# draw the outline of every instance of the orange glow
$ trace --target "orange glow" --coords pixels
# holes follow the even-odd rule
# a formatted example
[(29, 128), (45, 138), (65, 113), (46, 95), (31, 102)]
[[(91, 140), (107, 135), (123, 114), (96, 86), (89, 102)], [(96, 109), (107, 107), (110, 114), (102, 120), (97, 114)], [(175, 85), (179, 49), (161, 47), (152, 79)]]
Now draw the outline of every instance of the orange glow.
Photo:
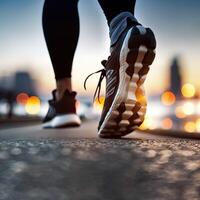
[(184, 127), (185, 131), (190, 132), (195, 132), (196, 126), (197, 125), (193, 122), (187, 122)]
[(199, 133), (200, 131), (200, 117), (198, 120), (197, 118), (196, 124), (196, 128)]
[(145, 118), (144, 122), (142, 124), (139, 128), (140, 130), (144, 130), (151, 129), (153, 124), (152, 120), (149, 118)]
[(27, 103), (29, 96), (25, 93), (19, 93), (16, 98), (17, 103), (20, 104), (25, 105)]
[(142, 105), (146, 106), (147, 105), (147, 101), (143, 90), (140, 88), (138, 88), (136, 92), (136, 96), (139, 103)]
[(144, 95), (140, 95), (139, 98), (137, 95), (137, 99), (140, 104), (144, 106), (148, 105), (147, 104), (147, 101), (145, 96)]
[(166, 92), (162, 95), (161, 100), (164, 105), (169, 106), (173, 105), (175, 103), (176, 99), (175, 95), (171, 92), (169, 91)]
[(98, 101), (98, 98), (94, 101), (94, 105), (93, 105), (95, 109), (100, 110), (98, 111), (102, 111), (104, 105), (105, 99), (105, 97), (101, 96), (101, 98), (100, 96)]
[(191, 84), (188, 83), (183, 86), (181, 91), (183, 96), (187, 98), (189, 98), (194, 97), (194, 96), (196, 92), (195, 87)]
[(180, 119), (182, 119), (186, 117), (186, 115), (183, 110), (181, 106), (177, 106), (179, 107), (176, 107), (175, 112), (176, 117)]
[(40, 111), (40, 100), (39, 98), (35, 96), (31, 96), (28, 100), (25, 106), (26, 112), (31, 115), (35, 115), (39, 113)]
[(173, 123), (171, 119), (169, 118), (167, 118), (162, 121), (162, 125), (164, 129), (171, 129), (173, 127)]

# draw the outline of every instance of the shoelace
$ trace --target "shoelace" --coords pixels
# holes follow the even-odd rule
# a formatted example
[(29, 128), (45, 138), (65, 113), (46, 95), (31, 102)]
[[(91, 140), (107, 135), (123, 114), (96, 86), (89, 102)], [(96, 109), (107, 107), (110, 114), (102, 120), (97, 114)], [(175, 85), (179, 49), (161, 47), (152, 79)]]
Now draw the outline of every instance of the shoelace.
[(86, 85), (87, 81), (92, 75), (96, 74), (101, 73), (99, 79), (95, 92), (93, 98), (93, 103), (95, 100), (97, 95), (98, 101), (100, 104), (100, 96), (101, 88), (101, 84), (103, 80), (106, 75), (106, 71), (105, 69), (107, 61), (105, 60), (104, 59), (101, 63), (104, 67), (104, 69), (99, 70), (93, 73), (92, 73), (88, 76), (87, 77), (84, 82), (84, 88), (86, 91)]

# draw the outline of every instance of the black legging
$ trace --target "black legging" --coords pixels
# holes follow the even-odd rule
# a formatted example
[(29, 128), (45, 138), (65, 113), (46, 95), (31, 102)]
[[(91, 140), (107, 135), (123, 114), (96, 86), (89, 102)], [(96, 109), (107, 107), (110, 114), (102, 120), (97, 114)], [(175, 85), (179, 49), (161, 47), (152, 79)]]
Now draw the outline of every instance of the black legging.
[[(79, 23), (78, 4), (78, 0), (45, 0), (43, 11), (43, 25), (44, 33), (48, 49), (51, 59), (55, 75), (56, 81), (64, 78), (71, 78), (71, 73), (73, 60), (78, 40), (79, 34)], [(98, 0), (98, 1), (102, 8), (105, 14), (107, 20), (109, 24), (112, 19), (120, 13), (128, 11), (134, 14), (135, 2), (137, 0)]]

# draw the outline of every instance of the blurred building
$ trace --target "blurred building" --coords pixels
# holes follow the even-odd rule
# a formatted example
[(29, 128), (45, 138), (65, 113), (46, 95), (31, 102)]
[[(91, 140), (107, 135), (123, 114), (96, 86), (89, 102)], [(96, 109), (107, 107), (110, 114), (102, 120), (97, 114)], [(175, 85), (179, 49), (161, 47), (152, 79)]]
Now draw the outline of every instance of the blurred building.
[[(18, 95), (21, 93), (25, 93), (30, 96), (36, 96), (37, 94), (35, 87), (35, 82), (32, 78), (28, 72), (17, 72), (13, 75), (0, 77), (0, 101), (2, 100), (8, 104), (8, 109), (7, 114), (8, 118), (11, 118), (13, 115), (13, 111), (15, 106), (16, 100), (17, 95)], [(1, 109), (0, 111), (0, 116), (1, 114)]]
[(33, 96), (38, 94), (37, 93), (35, 86), (35, 81), (34, 81), (29, 73), (24, 71), (20, 71), (22, 72), (17, 72), (13, 75), (9, 76), (6, 76), (0, 77), (0, 93), (2, 94), (1, 96), (5, 93), (10, 92), (15, 96), (20, 93), (23, 92), (27, 93), (28, 94)]
[(36, 92), (34, 80), (32, 78), (29, 73), (25, 72), (17, 72), (14, 77), (14, 86), (13, 88), (16, 94), (23, 92), (24, 92), (30, 95), (35, 96), (37, 95)]
[(175, 95), (177, 99), (181, 99), (182, 97), (181, 91), (182, 85), (183, 84), (182, 77), (181, 68), (178, 61), (178, 57), (174, 58), (170, 67), (170, 86), (169, 90)]

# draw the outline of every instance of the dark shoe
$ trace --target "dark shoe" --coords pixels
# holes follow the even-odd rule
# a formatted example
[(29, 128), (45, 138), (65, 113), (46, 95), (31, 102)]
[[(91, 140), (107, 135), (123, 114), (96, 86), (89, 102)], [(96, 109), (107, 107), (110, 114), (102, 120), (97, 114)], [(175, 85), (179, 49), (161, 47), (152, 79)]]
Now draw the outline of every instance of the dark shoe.
[(52, 92), (53, 98), (52, 100), (49, 100), (49, 109), (47, 114), (44, 120), (43, 121), (43, 128), (60, 128), (69, 127), (80, 126), (81, 122), (80, 118), (79, 117), (76, 113), (76, 102), (75, 95), (76, 97), (76, 92), (72, 92), (70, 93), (67, 89), (65, 92), (61, 100), (57, 101), (56, 100), (56, 94), (55, 96), (56, 90), (55, 90)]
[(125, 12), (114, 18), (110, 25), (111, 49), (111, 55), (108, 59), (108, 61), (103, 63), (105, 68), (102, 72), (98, 86), (99, 90), (100, 88), (101, 82), (104, 76), (106, 76), (106, 93), (104, 106), (98, 128), (98, 133), (100, 137), (113, 138), (124, 136), (130, 133), (143, 123), (147, 105), (146, 101), (145, 92), (143, 86), (147, 74), (149, 70), (149, 65), (151, 65), (155, 57), (156, 40), (154, 35), (151, 30), (140, 25), (131, 13)]

